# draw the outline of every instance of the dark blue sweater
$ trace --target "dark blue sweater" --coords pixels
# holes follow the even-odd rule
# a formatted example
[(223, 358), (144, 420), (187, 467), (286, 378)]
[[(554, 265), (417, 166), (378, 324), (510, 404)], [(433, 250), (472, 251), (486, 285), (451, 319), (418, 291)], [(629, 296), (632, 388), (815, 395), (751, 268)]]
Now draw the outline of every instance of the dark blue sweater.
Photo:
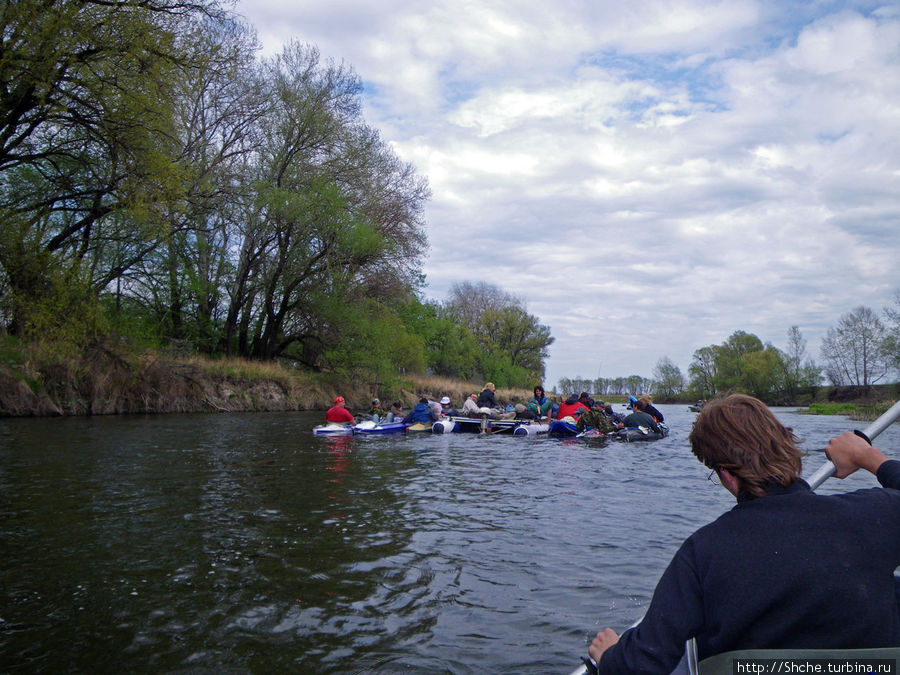
[(694, 533), (682, 545), (660, 579), (643, 622), (622, 634), (619, 643), (606, 651), (601, 659), (599, 673), (670, 673), (682, 656), (686, 639), (697, 637), (699, 659), (735, 649), (900, 647), (900, 621), (892, 574), (900, 564), (900, 461), (890, 460), (880, 467), (876, 478), (887, 489), (872, 488), (839, 495), (816, 495), (802, 479), (785, 489), (774, 485), (763, 499), (740, 499), (733, 509)]

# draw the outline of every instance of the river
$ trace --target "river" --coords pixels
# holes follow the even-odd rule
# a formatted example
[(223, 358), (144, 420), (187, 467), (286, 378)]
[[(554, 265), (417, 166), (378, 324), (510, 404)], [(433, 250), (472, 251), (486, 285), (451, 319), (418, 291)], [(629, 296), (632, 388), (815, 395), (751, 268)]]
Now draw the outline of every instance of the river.
[[(310, 434), (321, 413), (271, 413), (0, 420), (0, 672), (566, 673), (577, 666), (595, 632), (606, 626), (622, 629), (641, 617), (664, 566), (686, 535), (734, 505), (731, 496), (705, 479), (708, 472), (690, 453), (687, 438), (694, 416), (684, 405), (660, 406), (673, 432), (655, 443), (607, 443), (467, 434), (331, 439)], [(803, 439), (809, 473), (821, 464), (827, 438), (855, 425), (843, 417), (812, 417), (777, 408), (775, 413)], [(826, 482), (824, 492), (876, 485), (867, 473)], [(891, 456), (900, 456), (900, 429), (895, 423), (876, 442)]]

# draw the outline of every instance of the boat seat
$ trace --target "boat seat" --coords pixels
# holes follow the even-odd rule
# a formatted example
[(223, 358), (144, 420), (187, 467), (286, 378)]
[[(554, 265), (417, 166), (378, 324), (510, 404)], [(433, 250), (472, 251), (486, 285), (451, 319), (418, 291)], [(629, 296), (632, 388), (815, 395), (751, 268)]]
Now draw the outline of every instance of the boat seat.
[[(845, 649), (778, 649), (738, 650), (715, 655), (702, 660), (699, 664), (699, 675), (733, 675), (740, 672), (751, 673), (802, 673), (829, 672), (823, 663), (821, 670), (806, 668), (806, 664), (819, 660), (827, 660), (839, 663), (850, 661), (859, 663), (864, 660), (885, 660), (893, 662), (893, 668), (879, 670), (877, 667), (868, 672), (876, 673), (883, 672), (897, 673), (897, 664), (900, 659), (900, 646), (891, 648)], [(743, 669), (738, 666), (738, 661), (764, 660), (772, 664), (764, 670)], [(860, 670), (830, 671), (833, 672), (867, 672)]]

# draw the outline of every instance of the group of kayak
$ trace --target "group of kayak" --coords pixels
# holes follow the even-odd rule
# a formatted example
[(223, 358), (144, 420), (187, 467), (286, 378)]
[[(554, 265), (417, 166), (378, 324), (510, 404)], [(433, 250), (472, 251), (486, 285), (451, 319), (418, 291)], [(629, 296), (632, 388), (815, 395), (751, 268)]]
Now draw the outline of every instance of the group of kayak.
[(357, 420), (346, 408), (345, 398), (339, 396), (334, 399), (334, 405), (326, 413), (326, 424), (315, 427), (312, 432), (317, 435), (372, 435), (419, 432), (444, 433), (466, 431), (497, 433), (507, 432), (516, 435), (533, 435), (547, 433), (555, 436), (606, 437), (629, 441), (640, 440), (656, 440), (669, 434), (662, 413), (653, 406), (650, 396), (629, 397), (630, 414), (615, 413), (611, 404), (593, 400), (587, 392), (568, 397), (558, 405), (551, 402), (540, 385), (536, 386), (528, 402), (504, 407), (496, 401), (494, 383), (488, 381), (480, 394), (472, 393), (459, 409), (454, 408), (449, 396), (443, 396), (438, 403), (423, 396), (409, 413), (404, 415), (401, 402), (394, 402), (387, 413), (381, 408), (379, 399), (373, 399), (371, 409)]

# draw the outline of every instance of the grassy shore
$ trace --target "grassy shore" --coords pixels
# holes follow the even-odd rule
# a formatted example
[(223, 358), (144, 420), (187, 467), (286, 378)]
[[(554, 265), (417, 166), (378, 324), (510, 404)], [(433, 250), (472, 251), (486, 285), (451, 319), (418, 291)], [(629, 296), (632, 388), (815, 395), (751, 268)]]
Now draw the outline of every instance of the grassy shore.
[(886, 412), (896, 402), (891, 400), (878, 401), (865, 405), (861, 405), (846, 402), (840, 403), (811, 403), (805, 413), (816, 415), (845, 415), (854, 420), (863, 421), (873, 421)]
[[(386, 403), (399, 399), (408, 410), (423, 396), (436, 400), (448, 395), (455, 406), (460, 406), (469, 394), (480, 392), (485, 382), (471, 382), (420, 375), (401, 376), (391, 383), (368, 382), (328, 373), (315, 373), (277, 363), (234, 358), (214, 359), (196, 356), (177, 356), (149, 351), (141, 353), (96, 346), (75, 357), (42, 350), (26, 349), (7, 336), (0, 343), (0, 416), (43, 416), (186, 412), (292, 411), (328, 409), (336, 395), (343, 395), (350, 410), (358, 411), (368, 410), (374, 397)], [(525, 402), (532, 396), (532, 390), (497, 388), (497, 399), (505, 403)]]

